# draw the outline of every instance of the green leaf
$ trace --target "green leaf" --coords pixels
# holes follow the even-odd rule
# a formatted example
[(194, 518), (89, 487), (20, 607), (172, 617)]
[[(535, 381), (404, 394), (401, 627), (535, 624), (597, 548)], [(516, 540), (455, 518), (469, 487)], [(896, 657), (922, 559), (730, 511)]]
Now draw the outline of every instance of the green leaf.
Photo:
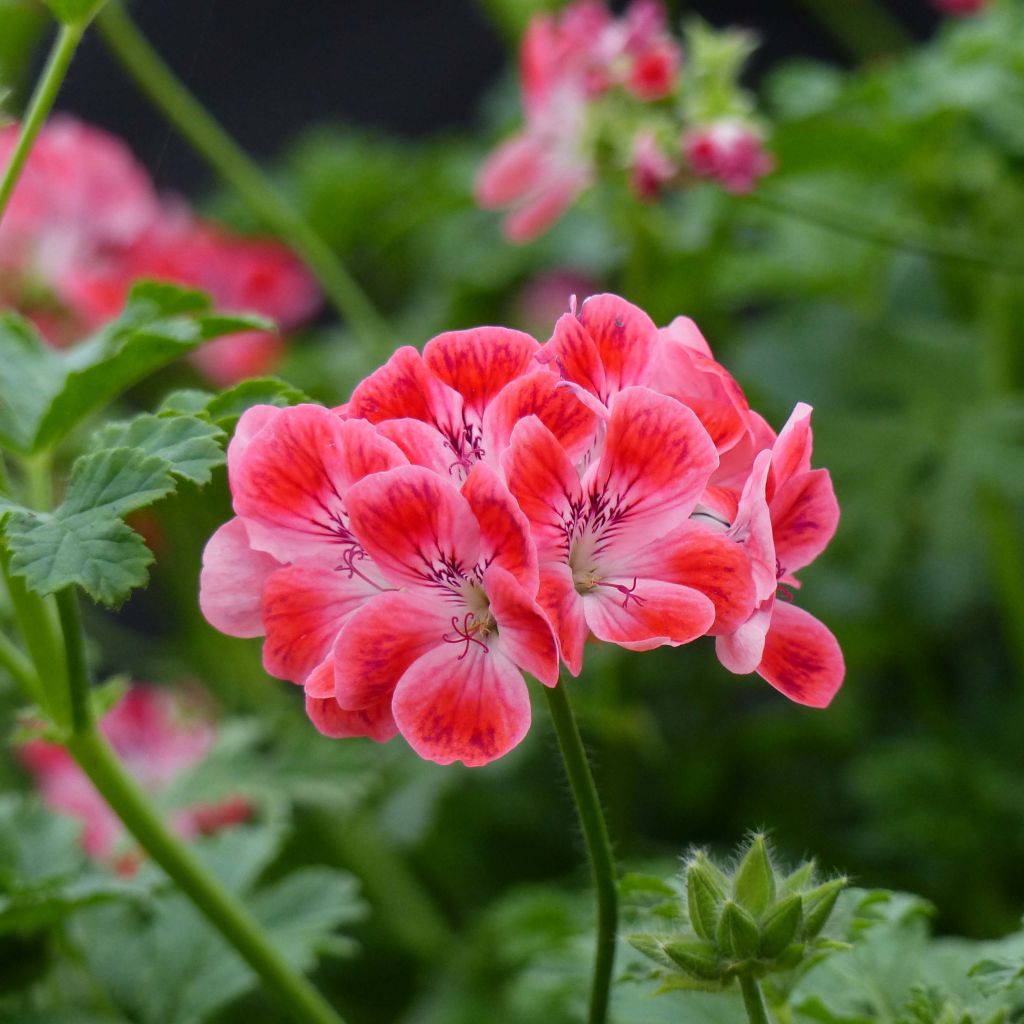
[(241, 415), (249, 408), (255, 405), (264, 404), (283, 407), (312, 401), (304, 392), (275, 377), (251, 379), (243, 382), (212, 399), (206, 409), (208, 417), (224, 429), (230, 429)]
[(237, 331), (267, 328), (263, 318), (214, 316), (209, 313), (209, 300), (201, 293), (162, 283), (144, 282), (133, 287), (122, 314), (89, 339), (61, 353), (48, 348), (26, 321), (11, 315), (0, 318), (0, 443), (27, 455), (57, 443), (86, 416), (113, 399), (142, 378), (215, 337)]
[(95, 600), (109, 606), (120, 604), (134, 588), (146, 583), (146, 569), (154, 558), (140, 537), (119, 518), (160, 498), (175, 489), (165, 460), (135, 448), (115, 448), (83, 456), (75, 462), (65, 502), (52, 514), (21, 512), (9, 513), (6, 531), (11, 555), (11, 571), (24, 577), (30, 589), (44, 596), (76, 583)]
[(734, 895), (736, 900), (754, 916), (760, 915), (775, 898), (775, 878), (764, 835), (756, 835), (752, 839), (748, 850), (737, 869), (734, 878)]
[(88, 24), (107, 0), (43, 0), (58, 20), (65, 24), (74, 25)]
[(222, 445), (225, 435), (218, 427), (196, 416), (143, 414), (128, 422), (107, 425), (94, 435), (91, 447), (96, 451), (109, 448), (125, 447), (138, 449), (162, 459), (172, 473), (200, 485), (208, 483), (211, 477), (211, 470), (224, 462)]

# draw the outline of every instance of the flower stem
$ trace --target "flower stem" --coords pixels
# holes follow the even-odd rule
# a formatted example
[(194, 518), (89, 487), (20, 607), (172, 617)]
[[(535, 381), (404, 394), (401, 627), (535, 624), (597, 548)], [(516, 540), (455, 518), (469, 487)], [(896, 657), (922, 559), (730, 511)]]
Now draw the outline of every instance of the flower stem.
[(588, 1020), (589, 1024), (603, 1024), (607, 1016), (617, 928), (617, 891), (614, 862), (607, 828), (587, 757), (563, 680), (553, 688), (544, 688), (567, 774), (572, 790), (590, 861), (597, 900), (598, 920), (597, 940)]
[(768, 1015), (758, 981), (748, 975), (740, 975), (739, 982), (749, 1024), (770, 1024), (770, 1019)]
[(4, 633), (0, 633), (0, 667), (4, 668), (22, 691), (29, 699), (39, 703), (40, 687), (34, 668), (29, 660), (13, 642)]
[(165, 64), (119, 2), (110, 2), (95, 21), (104, 41), (129, 75), (175, 128), (206, 161), (241, 196), (249, 208), (301, 256), (318, 279), (333, 307), (352, 327), (372, 355), (390, 348), (387, 324), (343, 264), (320, 235), (278, 191), (259, 168)]
[(53, 45), (47, 62), (33, 94), (23, 120), (19, 136), (0, 183), (0, 223), (35, 140), (53, 105), (68, 68), (86, 27), (85, 23), (62, 24)]
[(342, 1024), (341, 1019), (304, 976), (294, 971), (282, 958), (244, 904), (222, 886), (187, 846), (169, 832), (145, 795), (126, 771), (103, 737), (90, 724), (67, 740), (68, 750), (99, 792), (142, 847), (243, 957), (288, 1011), (290, 1018), (303, 1024)]

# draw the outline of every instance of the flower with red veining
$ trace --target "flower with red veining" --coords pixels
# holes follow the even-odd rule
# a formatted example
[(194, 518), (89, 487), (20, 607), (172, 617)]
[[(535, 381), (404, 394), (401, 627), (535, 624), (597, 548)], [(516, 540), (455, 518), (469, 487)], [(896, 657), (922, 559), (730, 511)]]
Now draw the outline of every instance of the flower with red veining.
[(728, 191), (739, 194), (750, 192), (758, 180), (770, 172), (774, 166), (772, 159), (765, 150), (761, 133), (752, 125), (736, 119), (724, 119), (688, 131), (683, 137), (683, 152), (691, 170), (696, 176), (715, 180)]
[[(154, 796), (166, 791), (176, 778), (202, 760), (212, 747), (217, 729), (194, 692), (182, 696), (157, 687), (134, 684), (104, 716), (98, 726), (137, 783)], [(126, 846), (126, 829), (64, 747), (37, 738), (22, 744), (18, 756), (37, 782), (43, 800), (54, 809), (83, 822), (82, 844), (88, 856), (111, 863), (123, 873), (132, 873), (139, 863), (139, 854)], [(239, 795), (211, 804), (197, 804), (177, 810), (170, 816), (174, 830), (184, 838), (191, 838), (246, 821), (252, 816), (249, 803)]]

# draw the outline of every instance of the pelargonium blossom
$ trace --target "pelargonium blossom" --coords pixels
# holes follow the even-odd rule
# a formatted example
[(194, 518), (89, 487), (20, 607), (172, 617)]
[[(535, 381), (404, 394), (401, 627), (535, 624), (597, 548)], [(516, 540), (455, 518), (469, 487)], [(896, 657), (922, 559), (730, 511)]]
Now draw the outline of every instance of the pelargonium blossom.
[[(183, 773), (201, 761), (208, 753), (216, 737), (216, 727), (193, 692), (187, 698), (153, 686), (134, 684), (105, 715), (98, 726), (134, 778), (148, 792), (159, 797)], [(110, 863), (121, 873), (131, 873), (138, 864), (138, 852), (128, 844), (124, 826), (63, 746), (36, 738), (26, 742), (18, 749), (20, 760), (35, 779), (44, 801), (57, 811), (76, 818), (83, 823), (82, 846), (90, 857)], [(170, 820), (175, 831), (185, 839), (210, 833), (249, 819), (251, 812), (248, 802), (239, 795), (214, 803), (196, 804), (174, 811)]]
[(442, 763), (486, 764), (517, 746), (530, 725), (526, 672), (548, 686), (557, 685), (559, 660), (575, 675), (581, 671), (589, 638), (639, 651), (716, 636), (721, 660), (732, 671), (757, 672), (789, 697), (806, 704), (826, 704), (842, 680), (841, 654), (824, 626), (785, 602), (794, 577), (828, 543), (838, 514), (827, 471), (810, 469), (809, 409), (802, 405), (779, 437), (757, 414), (692, 322), (682, 317), (660, 330), (642, 310), (613, 294), (571, 303), (544, 346), (524, 333), (493, 326), (440, 334), (420, 351), (403, 346), (338, 406), (253, 407), (242, 416), (227, 452), (235, 516), (212, 536), (204, 555), (200, 600), (208, 621), (231, 636), (262, 637), (266, 671), (303, 687), (309, 718), (328, 737), (362, 736), (383, 742), (400, 733), (421, 756)]
[(721, 184), (727, 191), (739, 194), (750, 192), (758, 180), (773, 170), (774, 162), (765, 149), (762, 134), (749, 122), (728, 118), (697, 127), (686, 133), (683, 140), (683, 151), (690, 169), (696, 176), (711, 179)]
[[(277, 241), (241, 238), (192, 216), (182, 200), (159, 197), (147, 173), (121, 141), (99, 129), (66, 116), (54, 118), (43, 127), (0, 225), (0, 300), (30, 317), (51, 344), (69, 346), (117, 315), (134, 280), (150, 277), (207, 290), (219, 310), (260, 313), (273, 319), (285, 330), (298, 326), (315, 312), (321, 299), (313, 279), (292, 253)], [(284, 348), (277, 333), (253, 331), (217, 339), (191, 355), (192, 361), (205, 376), (222, 386), (271, 369)], [(17, 125), (0, 128), (0, 167), (4, 164), (17, 139)]]

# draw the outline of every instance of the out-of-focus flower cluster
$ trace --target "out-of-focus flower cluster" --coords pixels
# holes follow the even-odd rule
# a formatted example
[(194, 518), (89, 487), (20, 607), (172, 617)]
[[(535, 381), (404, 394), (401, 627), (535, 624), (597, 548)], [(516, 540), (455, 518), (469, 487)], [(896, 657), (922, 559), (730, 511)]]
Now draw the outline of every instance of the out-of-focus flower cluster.
[[(105, 715), (98, 726), (138, 784), (155, 797), (166, 791), (178, 777), (206, 757), (216, 737), (216, 728), (201, 698), (195, 690), (177, 694), (152, 686), (135, 684)], [(63, 746), (36, 737), (19, 747), (21, 761), (36, 781), (44, 800), (54, 809), (78, 819), (83, 823), (82, 846), (91, 857), (111, 863), (120, 873), (131, 874), (138, 866), (140, 854), (129, 842), (122, 823)], [(175, 831), (185, 839), (210, 833), (247, 820), (252, 812), (247, 801), (239, 795), (214, 803), (197, 804), (177, 810), (170, 818)]]
[(793, 575), (819, 555), (836, 529), (838, 509), (827, 470), (811, 469), (810, 407), (799, 404), (779, 435), (749, 406), (740, 387), (717, 361), (694, 323), (682, 317), (660, 331), (642, 310), (615, 295), (593, 296), (560, 317), (546, 345), (519, 331), (488, 326), (436, 336), (422, 351), (403, 346), (338, 408), (256, 406), (241, 417), (227, 455), (235, 515), (207, 543), (201, 580), (201, 605), (209, 622), (238, 637), (265, 636), (263, 659), (268, 673), (304, 686), (308, 715), (325, 735), (389, 739), (399, 732), (421, 756), (442, 763), (485, 764), (512, 749), (529, 730), (530, 704), (523, 672), (555, 687), (561, 662), (576, 676), (589, 638), (639, 651), (715, 636), (719, 658), (733, 673), (757, 672), (790, 699), (812, 706), (827, 706), (843, 679), (842, 654), (827, 627), (792, 603)]
[(688, 27), (685, 48), (672, 37), (660, 0), (634, 0), (620, 18), (615, 16), (598, 0), (578, 0), (559, 13), (539, 15), (530, 22), (520, 52), (520, 82), (525, 118), (524, 130), (499, 146), (480, 169), (475, 190), (479, 204), (488, 209), (509, 209), (504, 225), (507, 238), (520, 243), (546, 231), (590, 184), (603, 175), (626, 171), (634, 194), (647, 201), (698, 177), (714, 180), (731, 192), (746, 193), (773, 167), (750, 96), (738, 86), (739, 73), (754, 44), (749, 34), (735, 31), (717, 32), (696, 21)]
[[(284, 330), (298, 325), (315, 313), (321, 299), (313, 279), (291, 253), (278, 242), (238, 237), (195, 216), (180, 199), (169, 200), (158, 195), (147, 173), (120, 141), (100, 129), (60, 116), (46, 125), (39, 136), (0, 225), (0, 302), (28, 315), (52, 344), (66, 347), (118, 314), (133, 280), (154, 278), (204, 289), (220, 310), (255, 312), (271, 318)], [(194, 361), (205, 376), (221, 385), (270, 370), (281, 354), (282, 341), (276, 333), (253, 331), (213, 341), (195, 354)], [(0, 167), (4, 166), (17, 140), (18, 125), (0, 127)]]
[(932, 0), (933, 6), (941, 13), (954, 16), (966, 16), (978, 13), (990, 5), (990, 0)]

